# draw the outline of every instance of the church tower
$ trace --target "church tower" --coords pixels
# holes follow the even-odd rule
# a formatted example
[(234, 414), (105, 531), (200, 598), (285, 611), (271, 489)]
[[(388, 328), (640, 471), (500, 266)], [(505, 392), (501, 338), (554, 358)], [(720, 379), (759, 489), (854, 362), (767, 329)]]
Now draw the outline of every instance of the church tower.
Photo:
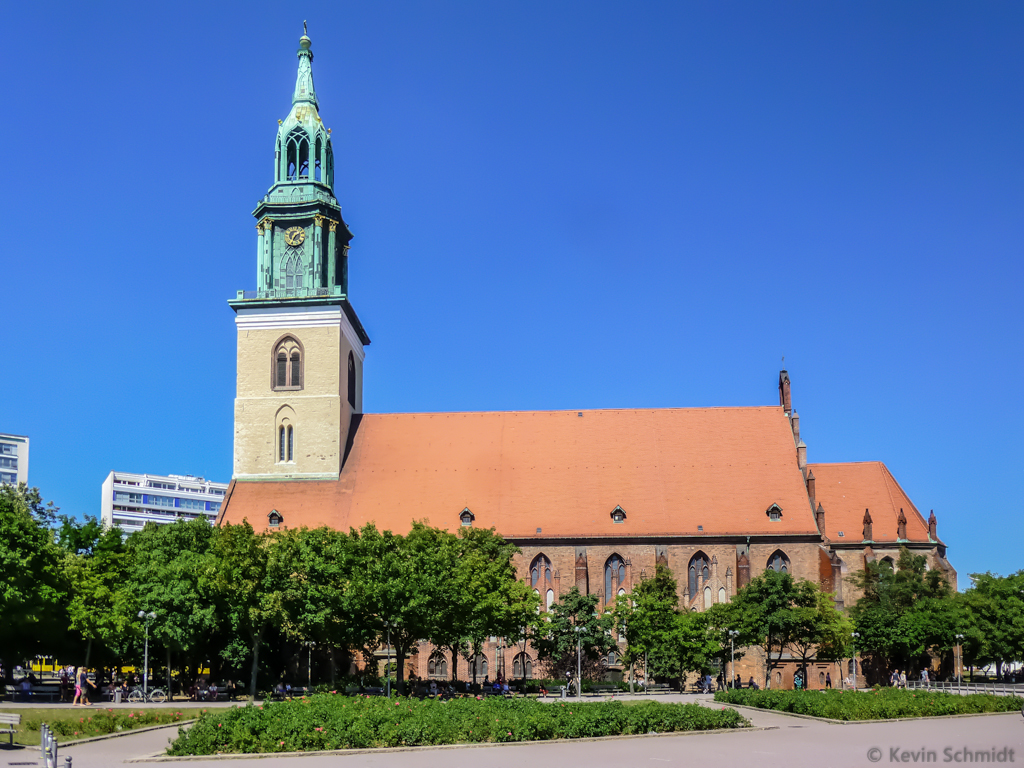
[(323, 126), (313, 82), (311, 41), (305, 33), (299, 40), (297, 77), (290, 113), (279, 123), (274, 152), (274, 183), (253, 212), (257, 222), (257, 290), (240, 292), (229, 303), (236, 313), (237, 361), (233, 476), (237, 480), (338, 479), (353, 418), (362, 412), (362, 375), (365, 345), (370, 342), (348, 298), (347, 261), (351, 236), (334, 193), (335, 171), (330, 129)]

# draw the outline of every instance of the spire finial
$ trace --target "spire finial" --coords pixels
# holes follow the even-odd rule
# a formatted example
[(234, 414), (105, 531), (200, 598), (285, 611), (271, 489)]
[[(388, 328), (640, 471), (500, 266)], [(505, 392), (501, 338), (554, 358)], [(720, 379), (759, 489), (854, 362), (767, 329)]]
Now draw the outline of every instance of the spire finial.
[(303, 22), (303, 32), (304, 36), (308, 36), (307, 23), (306, 19)]

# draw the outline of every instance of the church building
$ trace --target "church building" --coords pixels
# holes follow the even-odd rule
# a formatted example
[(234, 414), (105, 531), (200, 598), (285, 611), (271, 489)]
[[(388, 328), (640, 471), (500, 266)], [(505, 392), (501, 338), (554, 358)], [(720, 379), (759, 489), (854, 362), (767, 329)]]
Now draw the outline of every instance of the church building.
[[(549, 606), (575, 585), (607, 606), (664, 563), (678, 580), (680, 604), (697, 611), (728, 600), (751, 579), (769, 568), (820, 583), (841, 607), (856, 599), (845, 579), (873, 559), (897, 559), (901, 546), (926, 556), (929, 568), (942, 570), (955, 589), (956, 579), (931, 513), (926, 520), (881, 461), (809, 464), (786, 370), (778, 375), (779, 404), (736, 407), (525, 412), (363, 413), (362, 378), (368, 337), (350, 300), (347, 265), (351, 235), (336, 198), (331, 129), (324, 127), (313, 82), (311, 41), (304, 33), (298, 48), (298, 72), (291, 109), (279, 126), (274, 149), (273, 184), (257, 206), (256, 291), (241, 291), (229, 303), (236, 313), (237, 353), (233, 475), (217, 523), (249, 521), (258, 531), (327, 525), (344, 531), (368, 523), (403, 534), (416, 519), (453, 531), (461, 526), (491, 527), (521, 548), (516, 569)], [(521, 654), (508, 660), (499, 640), (489, 644), (477, 672), (531, 673), (537, 659)], [(420, 677), (452, 675), (448, 664), (427, 651), (408, 662)], [(814, 665), (807, 685), (817, 689), (834, 665)], [(787, 663), (772, 686), (791, 687), (795, 663)], [(738, 673), (762, 675), (752, 651)], [(460, 680), (473, 675), (460, 667)]]

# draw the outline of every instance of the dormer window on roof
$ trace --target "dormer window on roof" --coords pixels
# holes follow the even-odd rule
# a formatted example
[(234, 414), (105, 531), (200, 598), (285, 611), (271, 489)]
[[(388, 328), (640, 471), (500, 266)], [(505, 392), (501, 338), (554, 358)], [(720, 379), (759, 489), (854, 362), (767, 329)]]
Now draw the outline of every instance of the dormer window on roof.
[(626, 514), (624, 510), (620, 506), (616, 506), (616, 508), (611, 512), (611, 516), (613, 523), (619, 524), (624, 523), (626, 518)]
[(773, 503), (766, 511), (766, 513), (770, 521), (780, 521), (782, 517), (782, 509), (778, 505)]
[(475, 516), (467, 506), (460, 514), (460, 521), (462, 526), (472, 526)]
[(275, 509), (268, 514), (268, 523), (270, 527), (275, 528), (279, 527), (283, 521), (283, 516)]

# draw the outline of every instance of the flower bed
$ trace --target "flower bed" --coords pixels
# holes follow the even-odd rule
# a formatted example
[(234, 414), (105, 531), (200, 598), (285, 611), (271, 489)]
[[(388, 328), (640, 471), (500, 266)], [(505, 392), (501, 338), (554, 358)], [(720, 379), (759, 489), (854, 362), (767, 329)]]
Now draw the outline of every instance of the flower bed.
[(712, 710), (693, 704), (663, 704), (648, 702), (628, 707), (616, 702), (556, 704), (543, 704), (531, 699), (465, 698), (448, 701), (418, 700), (413, 698), (351, 697), (327, 694), (304, 699), (207, 712), (187, 731), (182, 728), (167, 753), (173, 755), (206, 755), (222, 753), (259, 753), (425, 745), (527, 741), (743, 727), (748, 722), (733, 710)]
[(870, 692), (829, 690), (821, 691), (731, 690), (716, 692), (715, 701), (840, 720), (878, 720), (917, 717), (1016, 711), (1020, 710), (1024, 702), (1020, 697), (998, 696), (987, 694), (959, 695), (950, 693), (902, 690), (893, 688), (882, 688)]
[(23, 719), (21, 728), (26, 732), (38, 732), (44, 722), (62, 741), (81, 739), (156, 725), (170, 724), (194, 718), (199, 713), (195, 710), (181, 710), (168, 708), (131, 710), (103, 708), (89, 710), (53, 710), (45, 713), (36, 713)]

